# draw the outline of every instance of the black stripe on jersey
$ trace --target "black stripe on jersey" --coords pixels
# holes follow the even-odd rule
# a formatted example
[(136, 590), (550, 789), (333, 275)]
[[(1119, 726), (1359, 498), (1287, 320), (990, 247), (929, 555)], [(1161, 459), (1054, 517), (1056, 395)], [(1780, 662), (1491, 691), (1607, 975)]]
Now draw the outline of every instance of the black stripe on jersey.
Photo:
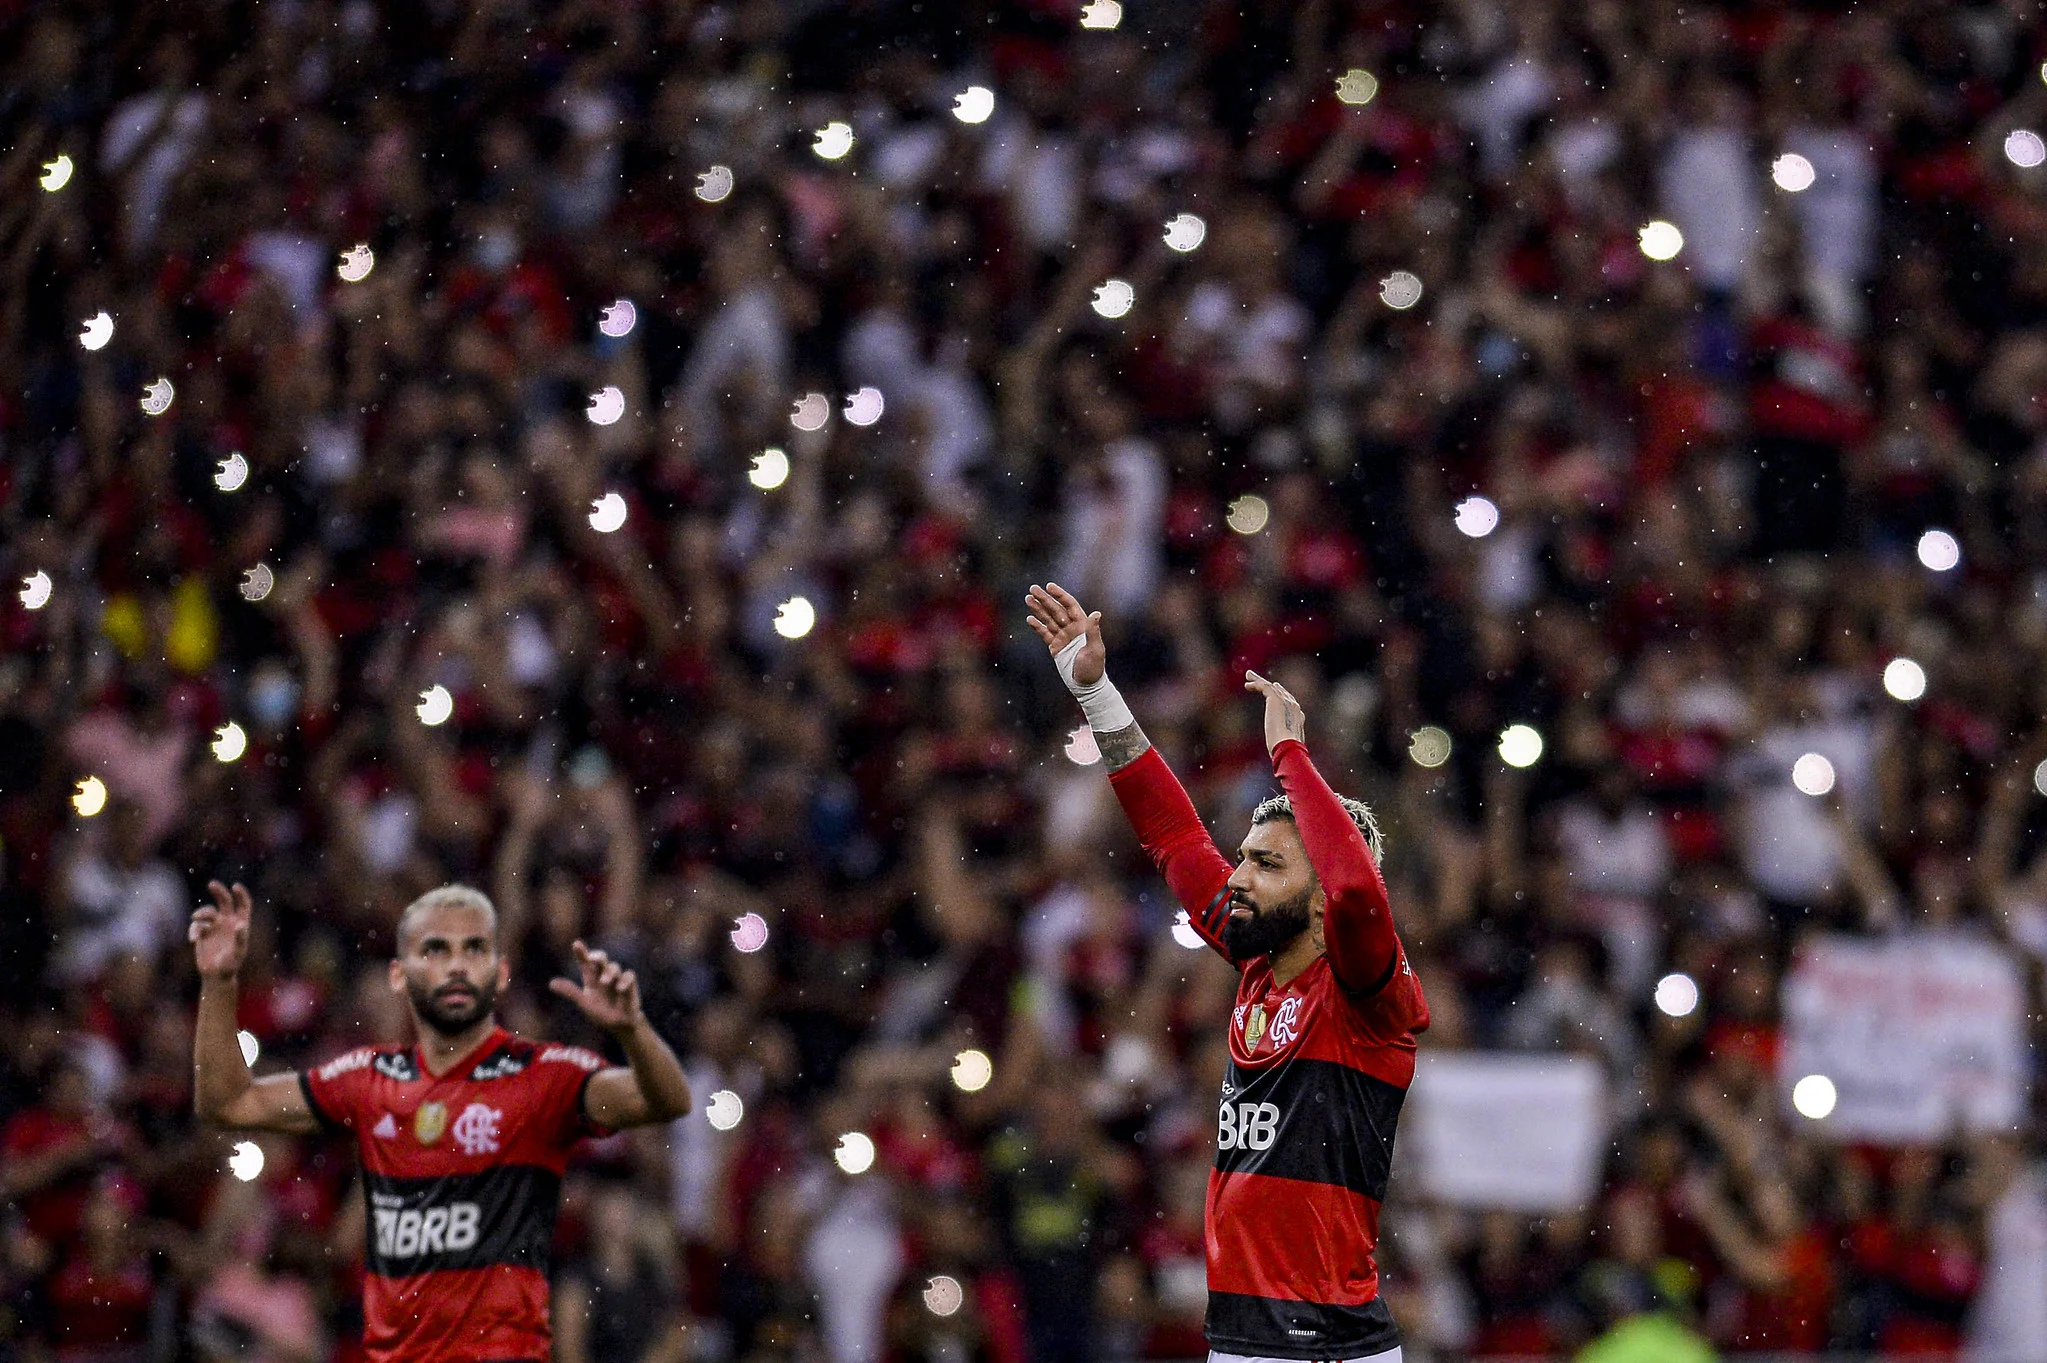
[(1359, 1357), (1389, 1351), (1400, 1344), (1400, 1333), (1382, 1298), (1357, 1306), (1330, 1305), (1210, 1291), (1204, 1332), (1212, 1348), (1222, 1352), (1303, 1360)]
[(1328, 1061), (1295, 1058), (1264, 1069), (1245, 1069), (1232, 1062), (1227, 1070), (1221, 1103), (1228, 1111), (1220, 1123), (1215, 1168), (1222, 1173), (1247, 1173), (1341, 1186), (1380, 1202), (1385, 1198), (1396, 1128), (1406, 1091), (1353, 1068)]
[(525, 1165), (502, 1165), (475, 1173), (425, 1178), (398, 1178), (365, 1170), (365, 1195), (369, 1211), (367, 1264), (371, 1272), (388, 1277), (512, 1265), (546, 1272), (559, 1199), (559, 1178), (547, 1169)]
[(1203, 925), (1211, 935), (1219, 938), (1228, 916), (1227, 906), (1230, 895), (1230, 887), (1226, 882), (1202, 913), (1201, 920)]
[(314, 1092), (310, 1075), (302, 1071), (298, 1076), (298, 1081), (303, 1097), (317, 1124), (323, 1132), (330, 1135), (343, 1132), (347, 1129), (332, 1117), (320, 1104)]

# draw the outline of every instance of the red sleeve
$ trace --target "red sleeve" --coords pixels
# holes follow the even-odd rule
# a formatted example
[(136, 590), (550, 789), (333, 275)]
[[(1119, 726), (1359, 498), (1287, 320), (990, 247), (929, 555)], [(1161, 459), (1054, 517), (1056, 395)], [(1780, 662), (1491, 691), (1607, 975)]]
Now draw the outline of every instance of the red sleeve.
[(1389, 983), (1401, 953), (1385, 886), (1365, 838), (1297, 740), (1286, 739), (1273, 752), (1277, 774), (1290, 799), (1300, 837), (1327, 897), (1324, 924), (1326, 952), (1337, 981), (1354, 994), (1374, 994)]
[(372, 1048), (359, 1048), (300, 1074), (301, 1089), (320, 1126), (330, 1132), (354, 1129), (359, 1093), (368, 1081), (375, 1052)]
[(607, 1066), (603, 1058), (583, 1047), (557, 1044), (543, 1046), (537, 1067), (543, 1079), (543, 1101), (549, 1111), (549, 1126), (555, 1133), (555, 1143), (562, 1148), (571, 1148), (586, 1137), (600, 1138), (612, 1134), (610, 1129), (588, 1120), (584, 1103), (588, 1083)]
[(1228, 960), (1220, 935), (1228, 914), (1228, 879), (1233, 869), (1209, 835), (1180, 783), (1154, 747), (1110, 776), (1110, 782), (1132, 826), (1152, 861), (1160, 870), (1198, 934)]

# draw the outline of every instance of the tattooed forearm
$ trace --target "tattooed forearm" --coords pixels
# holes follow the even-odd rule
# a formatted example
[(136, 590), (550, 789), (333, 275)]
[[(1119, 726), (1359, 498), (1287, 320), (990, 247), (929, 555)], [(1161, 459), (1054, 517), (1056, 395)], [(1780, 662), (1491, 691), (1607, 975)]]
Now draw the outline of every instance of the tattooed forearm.
[(1108, 770), (1112, 772), (1119, 770), (1140, 758), (1152, 745), (1139, 724), (1133, 724), (1109, 733), (1096, 733), (1097, 742)]

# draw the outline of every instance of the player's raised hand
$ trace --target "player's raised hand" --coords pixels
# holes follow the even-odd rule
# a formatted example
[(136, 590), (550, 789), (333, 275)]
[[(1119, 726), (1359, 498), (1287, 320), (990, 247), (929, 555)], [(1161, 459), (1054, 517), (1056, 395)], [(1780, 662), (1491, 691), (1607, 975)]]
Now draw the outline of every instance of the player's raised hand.
[(1106, 652), (1100, 629), (1100, 612), (1087, 612), (1072, 595), (1055, 582), (1041, 586), (1033, 584), (1026, 595), (1030, 626), (1046, 644), (1055, 658), (1076, 638), (1086, 638), (1073, 662), (1073, 682), (1086, 687), (1101, 679), (1105, 670)]
[(214, 903), (196, 910), (189, 921), (188, 940), (194, 945), (196, 965), (202, 977), (215, 979), (232, 978), (237, 974), (245, 956), (248, 944), (252, 902), (248, 891), (239, 881), (230, 889), (218, 881), (210, 881), (208, 887)]
[(558, 977), (550, 982), (551, 992), (573, 1001), (594, 1024), (611, 1032), (627, 1031), (637, 1025), (642, 1016), (640, 996), (635, 973), (609, 958), (605, 951), (591, 951), (579, 938), (573, 945), (582, 977), (580, 982)]
[(1245, 688), (1264, 697), (1264, 734), (1269, 753), (1282, 741), (1289, 738), (1305, 742), (1305, 717), (1301, 706), (1286, 688), (1247, 669)]

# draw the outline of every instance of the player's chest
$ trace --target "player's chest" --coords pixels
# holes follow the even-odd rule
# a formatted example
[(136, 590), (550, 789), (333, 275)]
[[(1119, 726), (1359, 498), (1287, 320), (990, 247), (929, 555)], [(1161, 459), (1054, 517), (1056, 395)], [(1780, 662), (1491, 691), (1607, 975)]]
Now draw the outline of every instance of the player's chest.
[(1258, 1064), (1289, 1055), (1297, 1049), (1322, 1009), (1314, 990), (1295, 987), (1280, 988), (1269, 986), (1257, 989), (1245, 989), (1238, 999), (1231, 1018), (1230, 1049), (1238, 1063)]
[(489, 1083), (436, 1081), (421, 1077), (410, 1079), (382, 1078), (370, 1088), (368, 1110), (360, 1130), (365, 1153), (395, 1164), (424, 1160), (441, 1167), (491, 1162), (532, 1141), (535, 1109), (515, 1076)]

